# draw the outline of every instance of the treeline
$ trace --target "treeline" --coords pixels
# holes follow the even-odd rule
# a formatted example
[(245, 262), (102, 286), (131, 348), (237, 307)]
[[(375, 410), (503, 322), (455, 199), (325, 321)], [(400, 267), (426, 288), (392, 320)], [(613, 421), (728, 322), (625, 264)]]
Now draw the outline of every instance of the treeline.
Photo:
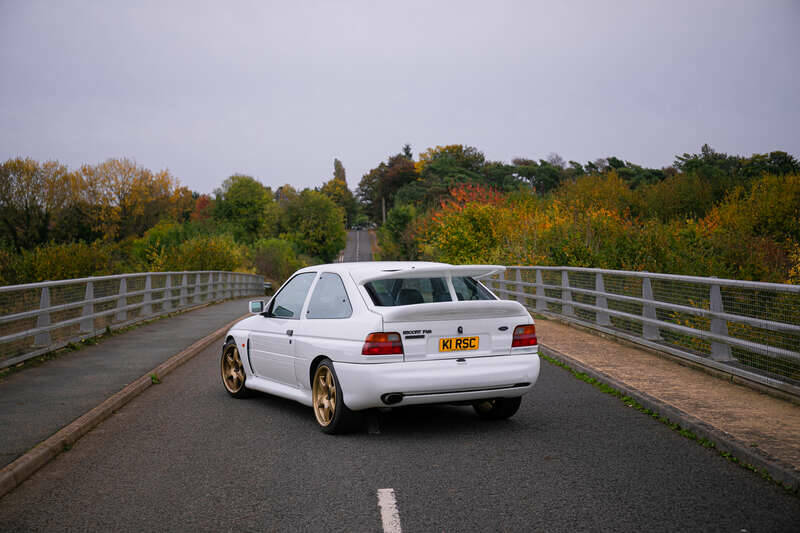
[(274, 191), (249, 175), (231, 175), (209, 196), (185, 188), (167, 171), (153, 172), (127, 159), (114, 159), (72, 170), (57, 162), (15, 158), (0, 164), (0, 285), (140, 271), (227, 270), (259, 273), (278, 283), (302, 265), (332, 261), (345, 246), (345, 223), (357, 217), (358, 204), (347, 186), (344, 168), (339, 160), (334, 161), (334, 177), (316, 189), (297, 190), (287, 184)]
[(386, 220), (378, 232), (381, 259), (423, 259), (459, 263), (480, 263), (561, 265), (649, 271), (779, 282), (800, 283), (800, 163), (789, 154), (779, 151), (747, 157), (718, 153), (705, 144), (699, 153), (678, 155), (671, 167), (653, 170), (612, 156), (583, 164), (551, 154), (546, 160), (514, 159), (511, 164), (488, 161), (475, 147), (448, 145), (426, 150), (415, 161), (408, 146), (363, 176), (357, 194), (371, 219), (380, 222), (386, 205)]
[(298, 191), (288, 184), (274, 190), (250, 176), (236, 174), (224, 180), (212, 195), (199, 194), (181, 185), (168, 171), (152, 172), (127, 159), (114, 159), (72, 170), (57, 162), (15, 158), (0, 164), (0, 285), (138, 271), (225, 270), (256, 272), (278, 283), (302, 265), (333, 261), (345, 246), (345, 227), (377, 224), (381, 259), (419, 259), (464, 263), (565, 265), (637, 270), (780, 282), (800, 283), (800, 163), (781, 150), (747, 157), (716, 152), (706, 145), (696, 154), (680, 154), (668, 168), (648, 168), (611, 156), (584, 163), (566, 161), (554, 153), (544, 159), (515, 158), (509, 163), (488, 160), (477, 148), (463, 145), (436, 146), (416, 155), (408, 144), (361, 177), (355, 195), (348, 189), (344, 166), (335, 159), (332, 177), (316, 188)]

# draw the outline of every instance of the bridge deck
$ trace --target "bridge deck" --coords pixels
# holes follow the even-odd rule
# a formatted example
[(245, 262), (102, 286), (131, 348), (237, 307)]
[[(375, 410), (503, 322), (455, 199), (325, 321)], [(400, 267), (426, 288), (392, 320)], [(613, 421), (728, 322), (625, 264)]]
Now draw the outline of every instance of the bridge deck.
[[(241, 315), (246, 308), (242, 299), (197, 310), (146, 325), (36, 367), (9, 376), (0, 382), (0, 459), (4, 466), (159, 364), (199, 339)], [(791, 468), (800, 469), (800, 406), (765, 395), (638, 349), (551, 320), (537, 320), (537, 328), (542, 346), (564, 354), (567, 360), (591, 369), (676, 409), (749, 447), (757, 448)]]

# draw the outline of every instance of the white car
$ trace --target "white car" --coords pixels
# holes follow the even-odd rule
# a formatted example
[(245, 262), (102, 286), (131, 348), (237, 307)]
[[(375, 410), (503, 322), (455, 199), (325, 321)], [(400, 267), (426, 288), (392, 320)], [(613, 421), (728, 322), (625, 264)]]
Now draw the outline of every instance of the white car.
[(312, 407), (318, 423), (326, 433), (340, 433), (356, 427), (360, 411), (372, 408), (440, 403), (471, 403), (479, 416), (491, 419), (508, 418), (517, 412), (523, 395), (534, 387), (540, 367), (534, 322), (525, 308), (515, 301), (500, 300), (476, 279), (505, 269), (501, 266), (469, 265), (465, 266), (420, 262), (365, 262), (319, 265), (298, 270), (268, 302), (250, 301), (250, 311), (256, 314), (237, 323), (228, 332), (221, 356), (221, 377), (228, 394), (243, 398), (251, 389), (291, 399)]

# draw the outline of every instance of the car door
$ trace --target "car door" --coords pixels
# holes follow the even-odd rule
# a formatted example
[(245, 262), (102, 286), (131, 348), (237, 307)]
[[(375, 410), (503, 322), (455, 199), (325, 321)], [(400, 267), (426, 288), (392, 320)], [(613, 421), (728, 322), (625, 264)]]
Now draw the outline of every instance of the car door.
[(305, 272), (295, 276), (283, 286), (273, 299), (258, 327), (250, 333), (250, 358), (255, 374), (266, 379), (294, 387), (298, 387), (294, 369), (295, 347), (293, 340), (294, 331), (301, 317), (301, 313), (313, 281), (316, 276), (316, 272)]

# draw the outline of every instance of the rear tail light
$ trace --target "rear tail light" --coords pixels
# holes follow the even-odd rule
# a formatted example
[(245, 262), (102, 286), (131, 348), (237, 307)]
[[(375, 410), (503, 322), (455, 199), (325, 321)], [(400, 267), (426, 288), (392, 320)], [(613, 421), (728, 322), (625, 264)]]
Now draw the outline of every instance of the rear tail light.
[(396, 333), (372, 333), (367, 336), (362, 349), (362, 355), (380, 355), (403, 354), (403, 347), (400, 334)]
[(513, 334), (512, 347), (517, 347), (536, 346), (538, 343), (535, 329), (535, 325), (522, 325), (516, 327)]

